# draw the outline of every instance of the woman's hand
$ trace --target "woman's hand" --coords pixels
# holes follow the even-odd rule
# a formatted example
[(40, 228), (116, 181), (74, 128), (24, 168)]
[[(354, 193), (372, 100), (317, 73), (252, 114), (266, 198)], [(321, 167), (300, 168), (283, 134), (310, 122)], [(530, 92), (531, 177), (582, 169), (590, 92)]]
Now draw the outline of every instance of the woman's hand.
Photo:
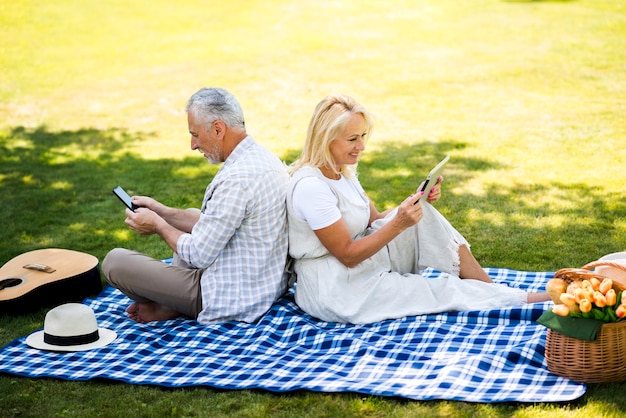
[(420, 196), (419, 194), (410, 196), (398, 206), (398, 210), (393, 221), (403, 230), (417, 224), (422, 219), (423, 215), (422, 205), (421, 202), (415, 203)]
[(439, 200), (441, 196), (441, 184), (443, 181), (443, 176), (439, 176), (436, 183), (432, 188), (427, 197), (427, 202), (431, 204), (432, 204)]
[(347, 267), (353, 267), (372, 256), (406, 229), (416, 224), (423, 216), (421, 203), (414, 204), (420, 195), (411, 195), (401, 203), (394, 217), (382, 227), (374, 232), (354, 241), (343, 217), (332, 225), (313, 231), (328, 251)]

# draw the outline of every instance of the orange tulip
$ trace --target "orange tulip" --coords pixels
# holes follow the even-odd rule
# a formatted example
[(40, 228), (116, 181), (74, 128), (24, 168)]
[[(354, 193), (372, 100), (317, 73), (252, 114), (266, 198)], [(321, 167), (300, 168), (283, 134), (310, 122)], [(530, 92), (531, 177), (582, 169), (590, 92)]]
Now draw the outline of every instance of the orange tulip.
[(599, 290), (599, 286), (601, 282), (597, 277), (593, 277), (589, 280), (591, 284), (593, 289), (595, 290)]
[(581, 301), (585, 299), (586, 299), (587, 295), (585, 291), (581, 288), (577, 288), (574, 294), (576, 302), (580, 304)]
[(570, 307), (577, 304), (576, 299), (574, 295), (567, 293), (563, 293), (559, 295), (560, 301), (565, 305), (569, 307)]
[(615, 305), (617, 301), (616, 300), (617, 298), (616, 293), (614, 289), (609, 289), (606, 294), (606, 302), (607, 306), (613, 306)]
[(584, 299), (580, 301), (579, 305), (581, 312), (586, 313), (591, 311), (592, 307), (592, 305), (590, 301), (586, 299)]
[(600, 308), (602, 308), (607, 305), (607, 303), (606, 296), (601, 293), (600, 291), (596, 291), (594, 294), (594, 303)]
[(609, 278), (605, 278), (601, 283), (599, 287), (599, 291), (606, 295), (607, 291), (613, 287), (613, 281)]
[(583, 280), (582, 283), (582, 288), (586, 290), (594, 290), (592, 285), (590, 281), (588, 280)]
[(562, 304), (558, 304), (553, 306), (552, 310), (556, 315), (565, 317), (569, 315), (570, 310), (569, 309), (566, 305)]
[(625, 315), (626, 317), (626, 304), (622, 304), (618, 306), (615, 312), (617, 317), (620, 318), (624, 318)]

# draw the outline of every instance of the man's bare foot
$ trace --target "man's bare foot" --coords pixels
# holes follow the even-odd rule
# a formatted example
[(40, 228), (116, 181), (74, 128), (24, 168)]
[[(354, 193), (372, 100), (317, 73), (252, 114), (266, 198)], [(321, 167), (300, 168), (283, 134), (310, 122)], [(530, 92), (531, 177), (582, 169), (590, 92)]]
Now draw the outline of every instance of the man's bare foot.
[(127, 307), (126, 311), (128, 314), (129, 318), (139, 323), (146, 323), (154, 321), (173, 319), (182, 315), (182, 314), (166, 306), (153, 302), (135, 302)]

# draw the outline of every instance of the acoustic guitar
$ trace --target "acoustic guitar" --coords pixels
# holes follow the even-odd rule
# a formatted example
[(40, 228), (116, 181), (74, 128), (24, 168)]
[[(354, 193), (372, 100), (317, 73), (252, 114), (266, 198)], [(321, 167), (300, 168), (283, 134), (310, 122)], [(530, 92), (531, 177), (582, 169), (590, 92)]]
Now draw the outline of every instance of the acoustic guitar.
[(0, 268), (0, 313), (20, 313), (37, 310), (42, 307), (55, 305), (68, 302), (81, 302), (86, 296), (98, 294), (102, 289), (98, 259), (92, 255), (76, 251), (64, 249), (51, 248), (31, 251), (17, 256), (9, 261)]

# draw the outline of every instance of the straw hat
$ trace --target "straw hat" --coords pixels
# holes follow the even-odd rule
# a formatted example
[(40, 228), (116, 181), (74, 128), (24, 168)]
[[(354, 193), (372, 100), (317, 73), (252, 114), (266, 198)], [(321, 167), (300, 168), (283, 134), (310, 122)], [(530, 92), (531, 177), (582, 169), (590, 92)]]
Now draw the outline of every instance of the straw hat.
[(99, 328), (93, 310), (88, 306), (78, 303), (66, 303), (50, 310), (45, 316), (44, 329), (33, 333), (27, 337), (26, 342), (31, 347), (44, 350), (61, 351), (67, 352), (82, 351), (103, 347), (115, 340), (117, 335), (114, 331), (104, 328)]

